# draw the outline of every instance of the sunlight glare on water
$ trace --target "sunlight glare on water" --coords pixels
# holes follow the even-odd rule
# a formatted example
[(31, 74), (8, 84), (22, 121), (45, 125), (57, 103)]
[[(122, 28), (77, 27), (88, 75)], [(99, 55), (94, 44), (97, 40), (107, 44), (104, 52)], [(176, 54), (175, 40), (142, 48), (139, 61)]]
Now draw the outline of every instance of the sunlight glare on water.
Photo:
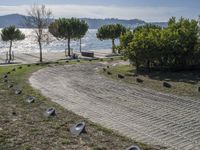
[[(12, 50), (16, 53), (30, 53), (39, 52), (38, 44), (37, 44), (34, 31), (31, 29), (19, 29), (25, 34), (26, 38), (24, 40), (20, 41), (15, 41), (13, 44)], [(97, 30), (95, 29), (89, 29), (87, 33), (83, 39), (82, 40), (82, 50), (86, 50), (84, 51), (91, 50), (106, 50), (111, 49), (111, 40), (109, 40), (101, 41), (96, 38), (96, 34)], [(66, 47), (67, 49), (67, 41), (65, 40), (57, 40), (56, 38), (52, 37), (50, 37), (50, 41), (52, 41), (48, 43), (44, 42), (43, 45), (43, 52), (60, 52), (65, 50)], [(7, 52), (9, 48), (9, 43), (7, 42), (3, 42), (1, 39), (0, 42), (0, 52), (2, 53)], [(72, 41), (71, 44), (71, 48), (75, 51), (79, 50), (79, 41)], [(115, 42), (118, 43), (118, 41)]]

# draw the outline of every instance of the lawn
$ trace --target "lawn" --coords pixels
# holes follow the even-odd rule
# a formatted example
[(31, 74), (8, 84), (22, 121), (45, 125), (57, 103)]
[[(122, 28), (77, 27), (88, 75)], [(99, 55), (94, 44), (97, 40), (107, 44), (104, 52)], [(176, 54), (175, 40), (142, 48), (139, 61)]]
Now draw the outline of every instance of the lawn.
[[(157, 148), (150, 146), (146, 145), (127, 138), (122, 136), (117, 133), (93, 123), (88, 120), (69, 111), (64, 109), (63, 107), (57, 104), (42, 96), (40, 92), (34, 89), (29, 85), (28, 80), (29, 76), (34, 72), (42, 68), (47, 67), (47, 64), (42, 65), (38, 64), (39, 65), (34, 64), (30, 66), (24, 65), (23, 64), (21, 70), (18, 66), (0, 67), (0, 137), (0, 150), (10, 150), (14, 149), (25, 150), (38, 149), (51, 150), (55, 149), (62, 150), (66, 149), (70, 150), (75, 149), (80, 150), (122, 150), (132, 145), (138, 145), (144, 150), (154, 150)], [(72, 135), (69, 130), (70, 127), (80, 121), (86, 121), (86, 129), (87, 133), (82, 134), (79, 136)], [(44, 111), (53, 106), (56, 110), (56, 116), (48, 118), (43, 115)], [(25, 101), (27, 96), (36, 96), (36, 102), (31, 104)], [(22, 94), (18, 95), (15, 94), (15, 88), (22, 89)], [(8, 83), (5, 83), (3, 77), (5, 74), (11, 72), (8, 75)], [(50, 64), (55, 65), (71, 64), (71, 62), (61, 62), (63, 63)], [(12, 88), (8, 87), (11, 83), (15, 86)], [(16, 67), (16, 72), (11, 70)], [(75, 63), (80, 63), (78, 62), (72, 62)]]
[[(160, 71), (146, 73), (142, 73), (136, 74), (135, 68), (131, 65), (116, 65), (118, 66), (113, 66), (105, 69), (100, 71), (100, 73), (104, 74), (106, 76), (119, 81), (118, 74), (120, 74), (125, 77), (119, 80), (122, 82), (124, 82), (129, 84), (151, 89), (161, 92), (174, 94), (182, 96), (185, 96), (200, 97), (200, 91), (199, 93), (198, 89), (200, 86), (200, 71), (195, 71), (175, 72), (158, 72)], [(163, 87), (163, 82), (167, 82), (168, 83), (173, 87), (169, 88)], [(142, 79), (144, 83), (140, 83), (136, 81), (137, 78)], [(112, 74), (108, 74), (109, 71)]]

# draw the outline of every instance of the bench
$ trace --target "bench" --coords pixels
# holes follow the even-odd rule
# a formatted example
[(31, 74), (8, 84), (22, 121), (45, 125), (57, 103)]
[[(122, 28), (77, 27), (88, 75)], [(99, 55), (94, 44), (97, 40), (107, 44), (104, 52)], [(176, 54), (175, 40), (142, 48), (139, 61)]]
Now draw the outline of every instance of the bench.
[(81, 55), (87, 57), (94, 57), (94, 52), (81, 52)]

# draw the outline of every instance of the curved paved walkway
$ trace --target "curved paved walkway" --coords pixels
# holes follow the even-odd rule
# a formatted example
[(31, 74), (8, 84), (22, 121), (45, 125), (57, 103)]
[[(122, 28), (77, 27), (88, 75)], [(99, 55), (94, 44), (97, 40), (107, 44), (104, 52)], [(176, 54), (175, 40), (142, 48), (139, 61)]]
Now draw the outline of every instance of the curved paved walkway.
[(166, 146), (170, 149), (187, 150), (200, 150), (200, 100), (196, 99), (180, 97), (164, 94), (141, 88), (127, 85), (119, 81), (119, 82), (109, 79), (96, 73), (96, 69), (104, 66), (101, 64), (88, 64), (86, 65), (71, 65), (51, 67), (40, 70), (31, 76), (30, 81), (33, 87), (40, 90), (43, 94), (64, 107), (72, 111), (106, 127), (117, 131), (125, 135), (140, 141), (146, 142), (150, 144)]

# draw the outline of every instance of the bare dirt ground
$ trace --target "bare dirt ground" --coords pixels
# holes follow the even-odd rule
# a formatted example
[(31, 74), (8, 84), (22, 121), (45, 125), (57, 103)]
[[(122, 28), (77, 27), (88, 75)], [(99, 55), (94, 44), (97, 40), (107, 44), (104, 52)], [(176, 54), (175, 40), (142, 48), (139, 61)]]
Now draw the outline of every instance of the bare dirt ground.
[(122, 134), (140, 141), (155, 145), (160, 145), (169, 147), (169, 149), (188, 150), (200, 150), (200, 100), (198, 99), (186, 97), (179, 97), (167, 94), (156, 92), (151, 90), (129, 85), (122, 82), (110, 79), (97, 73), (97, 70), (105, 66), (105, 64), (97, 63), (93, 64), (56, 66), (46, 68), (34, 73), (29, 80), (33, 87), (40, 90), (42, 94), (48, 97), (53, 101), (74, 112), (90, 120), (103, 126), (117, 131)]
[[(35, 63), (39, 62), (39, 57), (40, 59), (39, 53), (16, 53), (14, 59), (15, 60), (11, 62), (14, 64), (28, 64)], [(64, 56), (64, 52), (46, 52), (48, 53), (43, 53), (43, 61), (49, 62), (50, 61), (57, 61), (62, 59), (66, 59), (65, 54)], [(104, 58), (108, 55), (110, 54), (111, 50), (105, 50), (102, 52), (101, 52), (102, 50), (95, 50), (94, 52), (94, 56), (97, 58)], [(0, 65), (6, 65), (5, 61), (6, 59), (6, 53), (1, 53), (0, 51)], [(82, 58), (81, 54), (78, 52), (76, 52), (77, 55), (81, 58)]]

